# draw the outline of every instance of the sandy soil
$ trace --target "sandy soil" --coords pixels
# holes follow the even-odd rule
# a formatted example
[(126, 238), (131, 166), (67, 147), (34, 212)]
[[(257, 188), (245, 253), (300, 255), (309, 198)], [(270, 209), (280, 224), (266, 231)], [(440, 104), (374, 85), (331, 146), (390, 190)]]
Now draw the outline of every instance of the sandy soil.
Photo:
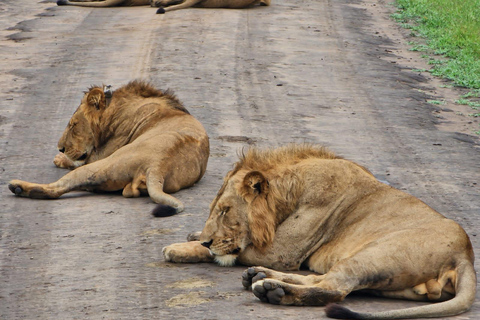
[[(413, 70), (428, 68), (418, 54), (407, 50), (408, 34), (389, 19), (392, 7), (383, 1), (309, 0), (274, 0), (271, 7), (257, 7), (245, 10), (189, 9), (158, 15), (149, 7), (94, 9), (55, 6), (54, 1), (5, 0), (0, 3), (0, 195), (0, 319), (301, 319), (323, 319), (323, 308), (290, 308), (263, 304), (241, 286), (242, 267), (223, 268), (210, 264), (189, 265), (164, 263), (161, 251), (162, 246), (185, 240), (190, 231), (201, 230), (208, 213), (208, 207), (241, 148), (251, 145), (274, 146), (303, 141), (326, 145), (343, 156), (365, 165), (381, 180), (418, 197), (448, 217), (460, 223), (471, 237), (476, 255), (480, 256), (477, 233), (480, 225), (479, 176), (479, 138), (471, 133), (479, 128), (477, 120), (464, 115), (472, 112), (451, 103), (458, 95), (457, 89), (441, 88), (443, 82)], [(205, 177), (194, 187), (176, 194), (187, 205), (184, 213), (164, 219), (155, 219), (149, 214), (154, 205), (148, 198), (126, 199), (118, 195), (72, 193), (52, 202), (15, 198), (7, 188), (8, 181), (15, 178), (38, 182), (52, 182), (66, 173), (53, 165), (57, 141), (86, 88), (93, 84), (112, 84), (115, 88), (134, 78), (150, 79), (158, 88), (172, 88), (194, 116), (204, 124), (211, 139), (211, 156)], [(361, 310), (385, 310), (417, 304), (361, 296), (347, 297), (344, 305)], [(470, 312), (451, 319), (479, 319), (480, 307), (477, 301)], [(445, 100), (446, 104), (434, 107), (428, 100)]]

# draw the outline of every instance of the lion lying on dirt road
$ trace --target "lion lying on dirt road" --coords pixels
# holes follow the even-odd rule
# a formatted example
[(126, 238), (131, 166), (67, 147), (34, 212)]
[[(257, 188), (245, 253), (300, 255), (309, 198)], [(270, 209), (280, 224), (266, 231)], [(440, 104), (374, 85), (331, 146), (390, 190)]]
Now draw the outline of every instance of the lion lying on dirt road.
[(56, 5), (70, 5), (88, 7), (102, 7), (125, 6), (135, 6), (150, 5), (153, 7), (160, 7), (157, 11), (157, 13), (163, 13), (170, 11), (191, 7), (208, 8), (228, 8), (237, 9), (244, 8), (258, 4), (268, 6), (270, 5), (271, 0), (105, 0), (101, 1), (95, 0), (79, 0), (75, 1), (63, 0), (58, 0)]
[(151, 5), (155, 7), (160, 7), (157, 11), (158, 14), (161, 14), (170, 11), (192, 7), (205, 8), (223, 8), (240, 9), (259, 4), (265, 6), (269, 6), (272, 0), (152, 0)]
[(137, 197), (146, 192), (154, 202), (166, 205), (170, 213), (176, 213), (182, 211), (184, 207), (181, 201), (168, 194), (190, 186), (201, 179), (206, 169), (209, 153), (209, 140), (206, 132), (201, 123), (194, 118), (171, 92), (158, 90), (146, 82), (135, 80), (112, 92), (103, 87), (93, 86), (85, 93), (80, 105), (70, 120), (58, 144), (60, 153), (55, 157), (54, 162), (57, 167), (74, 169), (56, 182), (48, 184), (39, 184), (16, 180), (10, 182), (9, 189), (17, 195), (23, 197), (53, 199), (73, 190), (102, 191), (114, 191), (123, 190), (124, 197)]
[[(327, 316), (347, 319), (388, 319), (449, 316), (467, 311), (475, 300), (476, 286), (473, 249), (468, 236), (458, 224), (444, 217), (416, 198), (380, 182), (366, 169), (350, 161), (345, 160), (323, 148), (309, 145), (290, 145), (272, 150), (250, 149), (227, 175), (224, 183), (210, 207), (210, 215), (198, 241), (173, 244), (164, 248), (165, 260), (173, 262), (202, 262), (215, 261), (224, 266), (231, 266), (237, 262), (251, 267), (244, 272), (242, 281), (245, 288), (252, 288), (254, 294), (263, 301), (283, 305), (323, 305), (343, 300), (351, 291), (364, 290), (379, 296), (413, 300), (443, 302), (417, 307), (384, 312), (356, 313), (333, 303), (326, 308)], [(319, 274), (305, 276), (285, 273), (273, 270), (298, 270), (302, 265)]]

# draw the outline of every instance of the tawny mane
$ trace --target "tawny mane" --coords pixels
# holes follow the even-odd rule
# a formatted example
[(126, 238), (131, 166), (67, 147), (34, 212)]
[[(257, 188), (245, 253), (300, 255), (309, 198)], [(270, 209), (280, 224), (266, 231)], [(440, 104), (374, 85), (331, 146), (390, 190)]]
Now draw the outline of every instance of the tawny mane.
[[(131, 100), (132, 96), (136, 96), (144, 98), (148, 98), (163, 97), (170, 101), (169, 105), (176, 109), (184, 112), (190, 114), (188, 111), (170, 89), (164, 91), (156, 88), (150, 83), (146, 81), (142, 80), (134, 80), (114, 91), (113, 94), (118, 101), (126, 101)], [(92, 85), (87, 92), (88, 92), (95, 88), (99, 88), (103, 89), (103, 86)]]
[(251, 170), (268, 171), (274, 168), (281, 166), (294, 164), (306, 159), (312, 158), (323, 159), (342, 159), (342, 157), (338, 156), (326, 148), (309, 144), (290, 144), (279, 148), (261, 149), (254, 147), (242, 152), (239, 156), (239, 160), (235, 165), (234, 173), (242, 169)]

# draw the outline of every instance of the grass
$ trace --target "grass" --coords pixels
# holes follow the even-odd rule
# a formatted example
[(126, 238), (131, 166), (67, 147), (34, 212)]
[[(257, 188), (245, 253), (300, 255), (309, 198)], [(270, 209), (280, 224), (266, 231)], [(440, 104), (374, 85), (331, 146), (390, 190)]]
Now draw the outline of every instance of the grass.
[[(422, 57), (426, 59), (431, 67), (430, 74), (451, 80), (454, 85), (470, 89), (470, 92), (458, 99), (455, 103), (469, 106), (474, 110), (480, 110), (480, 0), (394, 0), (398, 10), (393, 16), (403, 27), (411, 30), (410, 36), (419, 40), (408, 42), (412, 46), (411, 50), (422, 52)], [(469, 115), (475, 117), (480, 117), (480, 113), (477, 112)], [(440, 104), (440, 101), (430, 100), (430, 104)], [(480, 131), (474, 132), (480, 135)]]
[(445, 104), (445, 101), (435, 100), (428, 100), (427, 103), (437, 105), (441, 105)]
[(413, 50), (427, 53), (429, 57), (429, 62), (432, 66), (431, 73), (451, 80), (458, 86), (474, 89), (480, 89), (480, 0), (396, 0), (397, 10), (393, 17), (405, 27), (412, 30), (411, 34), (423, 39), (413, 45)]

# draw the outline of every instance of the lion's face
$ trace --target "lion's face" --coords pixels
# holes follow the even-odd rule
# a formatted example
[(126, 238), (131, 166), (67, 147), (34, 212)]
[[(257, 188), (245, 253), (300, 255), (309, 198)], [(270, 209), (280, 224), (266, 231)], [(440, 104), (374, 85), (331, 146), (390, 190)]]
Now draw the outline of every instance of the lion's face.
[(68, 158), (73, 162), (75, 167), (83, 165), (89, 157), (95, 148), (95, 137), (92, 125), (96, 122), (95, 119), (98, 118), (101, 111), (100, 106), (104, 106), (105, 97), (103, 91), (99, 88), (92, 88), (84, 96), (79, 107), (78, 108), (71, 118), (58, 143), (58, 149)]
[(210, 249), (211, 253), (214, 254), (217, 262), (222, 265), (233, 265), (238, 254), (250, 243), (248, 235), (247, 208), (247, 203), (237, 192), (237, 182), (235, 178), (225, 182), (224, 188), (219, 193), (216, 199), (212, 202), (210, 210), (210, 215), (202, 232), (201, 239), (202, 244)]
[(210, 250), (219, 264), (226, 266), (233, 265), (238, 255), (250, 245), (252, 245), (260, 250), (272, 242), (275, 229), (275, 220), (270, 213), (266, 205), (268, 190), (268, 181), (258, 172), (250, 172), (240, 171), (227, 179), (210, 207), (210, 214), (200, 238), (201, 243)]

